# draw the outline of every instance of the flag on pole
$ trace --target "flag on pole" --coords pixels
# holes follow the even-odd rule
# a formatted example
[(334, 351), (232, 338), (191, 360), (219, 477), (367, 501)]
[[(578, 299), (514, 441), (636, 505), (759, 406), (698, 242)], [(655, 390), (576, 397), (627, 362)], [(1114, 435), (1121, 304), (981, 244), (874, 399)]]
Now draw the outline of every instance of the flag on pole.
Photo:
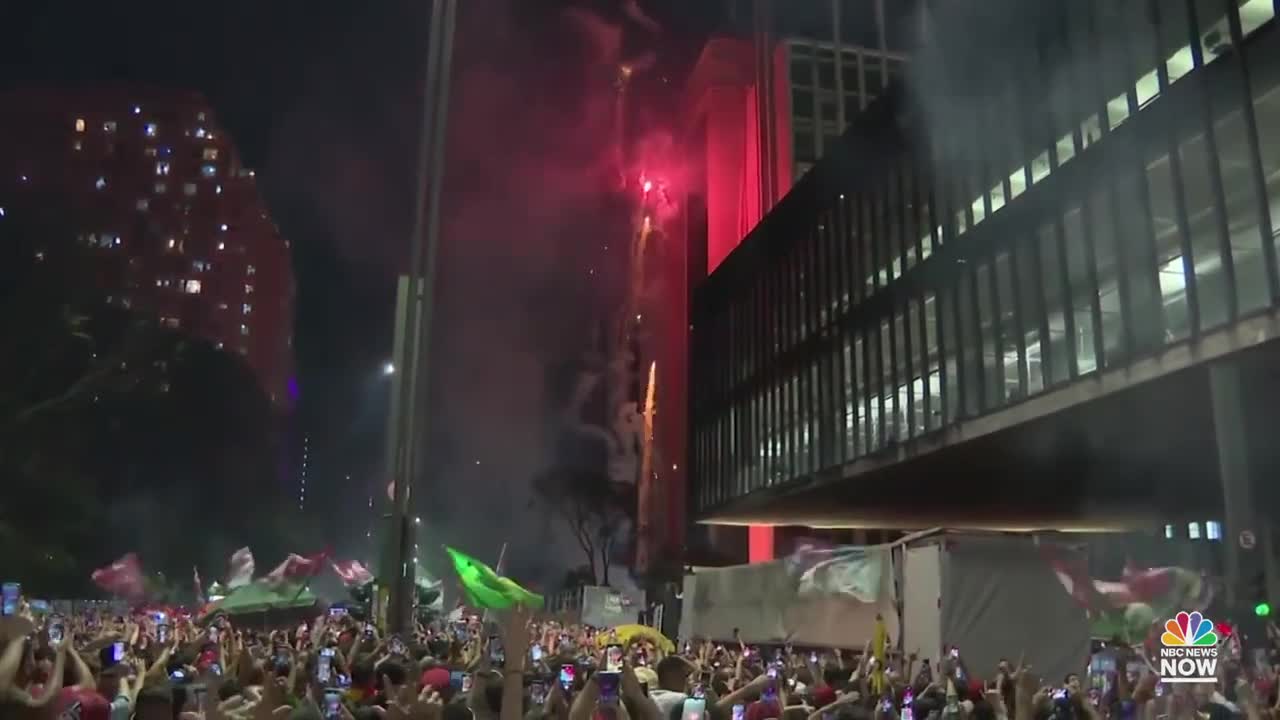
[(141, 600), (145, 594), (145, 588), (140, 563), (135, 553), (128, 553), (115, 562), (108, 566), (94, 571), (91, 576), (91, 580), (99, 587), (108, 592), (131, 601)]
[(464, 594), (469, 604), (479, 608), (501, 610), (520, 605), (530, 608), (540, 608), (544, 605), (542, 596), (528, 591), (510, 579), (499, 576), (494, 570), (483, 563), (451, 547), (445, 547), (461, 582)]
[(348, 587), (360, 586), (374, 579), (373, 574), (357, 560), (335, 562), (331, 563), (333, 570), (342, 580), (344, 585)]
[(322, 569), (327, 558), (326, 551), (309, 556), (303, 556), (296, 554), (291, 554), (280, 564), (262, 579), (273, 584), (279, 584), (289, 581), (308, 580), (316, 575)]
[(255, 569), (255, 560), (249, 547), (243, 547), (233, 553), (230, 559), (226, 587), (230, 590), (249, 584), (252, 580)]
[(196, 600), (197, 604), (203, 605), (205, 601), (202, 583), (200, 575), (198, 571), (198, 567), (193, 566), (193, 582)]

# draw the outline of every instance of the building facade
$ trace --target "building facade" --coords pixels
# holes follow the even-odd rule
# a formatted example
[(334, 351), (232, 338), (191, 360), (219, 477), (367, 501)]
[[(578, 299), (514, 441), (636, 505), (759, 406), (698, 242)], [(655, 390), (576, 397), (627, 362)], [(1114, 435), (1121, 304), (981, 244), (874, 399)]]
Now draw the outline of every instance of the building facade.
[(162, 325), (188, 332), (244, 358), (277, 409), (291, 407), (294, 364), (292, 342), (294, 288), (289, 245), (268, 216), (251, 169), (244, 167), (230, 138), (218, 125), (208, 104), (197, 94), (145, 89), (113, 89), (85, 91), (12, 91), (0, 98), (0, 193), (1, 203), (55, 202), (65, 211), (70, 229), (99, 259), (99, 283), (108, 300), (155, 316)]
[[(688, 435), (690, 289), (702, 283), (790, 188), (832, 146), (845, 127), (904, 73), (908, 41), (917, 27), (907, 4), (894, 4), (889, 12), (883, 0), (829, 0), (798, 7), (789, 3), (732, 2), (724, 31), (707, 42), (692, 70), (684, 92), (683, 128), (678, 143), (684, 167), (679, 186), (665, 187), (680, 208), (678, 216), (655, 223), (648, 274), (656, 280), (647, 298), (637, 366), (646, 386), (652, 383), (657, 411), (647, 418), (646, 437), (654, 461), (640, 475), (637, 569), (644, 573), (657, 559), (688, 558)], [(724, 559), (739, 555), (733, 538), (711, 539), (712, 553)], [(773, 541), (770, 527), (754, 527), (750, 545), (762, 548)], [(645, 194), (645, 206), (655, 205), (654, 198)], [(642, 376), (652, 370), (651, 383)]]
[[(1280, 295), (1274, 237), (1280, 214), (1280, 55), (1273, 0), (1082, 1), (981, 7), (971, 2), (930, 2), (926, 25), (950, 30), (932, 35), (901, 88), (876, 102), (771, 211), (694, 292), (691, 337), (692, 509), (701, 521), (849, 527), (873, 521), (855, 505), (883, 501), (883, 483), (920, 458), (1121, 393), (1269, 341)], [(1230, 449), (1222, 429), (1250, 414), (1223, 400), (1249, 371), (1235, 367), (1235, 381), (1219, 378), (1220, 363), (1197, 377), (1191, 398), (1203, 401), (1223, 485), (1228, 487)], [(1226, 514), (1227, 535), (1240, 528), (1244, 483), (1211, 494)]]

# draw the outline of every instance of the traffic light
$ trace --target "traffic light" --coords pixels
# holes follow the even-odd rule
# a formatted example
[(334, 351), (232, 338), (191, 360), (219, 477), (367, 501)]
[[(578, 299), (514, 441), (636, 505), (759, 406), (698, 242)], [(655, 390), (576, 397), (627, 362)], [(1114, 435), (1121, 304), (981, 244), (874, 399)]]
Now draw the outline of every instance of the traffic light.
[(1269, 618), (1272, 613), (1272, 607), (1268, 599), (1267, 586), (1265, 572), (1257, 572), (1251, 579), (1248, 588), (1249, 593), (1248, 600), (1252, 602), (1254, 615), (1259, 618)]

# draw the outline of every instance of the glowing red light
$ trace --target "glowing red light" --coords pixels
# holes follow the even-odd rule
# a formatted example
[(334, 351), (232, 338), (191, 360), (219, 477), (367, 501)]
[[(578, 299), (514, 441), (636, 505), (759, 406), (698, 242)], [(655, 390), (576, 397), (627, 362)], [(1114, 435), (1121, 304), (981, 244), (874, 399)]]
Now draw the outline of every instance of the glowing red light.
[(653, 181), (645, 180), (642, 187), (645, 194), (651, 191), (653, 187)]

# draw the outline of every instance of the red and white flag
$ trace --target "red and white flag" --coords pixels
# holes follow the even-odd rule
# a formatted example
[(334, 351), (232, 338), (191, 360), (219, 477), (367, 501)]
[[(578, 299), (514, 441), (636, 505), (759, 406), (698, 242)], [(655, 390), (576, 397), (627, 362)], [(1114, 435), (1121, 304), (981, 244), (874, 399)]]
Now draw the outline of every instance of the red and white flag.
[(141, 600), (145, 594), (143, 578), (140, 563), (135, 553), (128, 553), (115, 562), (108, 566), (94, 571), (91, 576), (91, 580), (99, 587), (112, 594), (133, 601)]
[(278, 584), (287, 581), (309, 579), (314, 576), (322, 569), (327, 558), (326, 551), (309, 556), (303, 556), (295, 554), (291, 554), (279, 565), (263, 578), (270, 583)]
[(234, 552), (230, 559), (226, 587), (231, 590), (250, 583), (255, 569), (255, 561), (250, 548), (244, 547)]
[(345, 586), (352, 587), (363, 585), (373, 580), (373, 574), (361, 563), (357, 560), (351, 560), (349, 561), (332, 563), (333, 570), (342, 580)]

